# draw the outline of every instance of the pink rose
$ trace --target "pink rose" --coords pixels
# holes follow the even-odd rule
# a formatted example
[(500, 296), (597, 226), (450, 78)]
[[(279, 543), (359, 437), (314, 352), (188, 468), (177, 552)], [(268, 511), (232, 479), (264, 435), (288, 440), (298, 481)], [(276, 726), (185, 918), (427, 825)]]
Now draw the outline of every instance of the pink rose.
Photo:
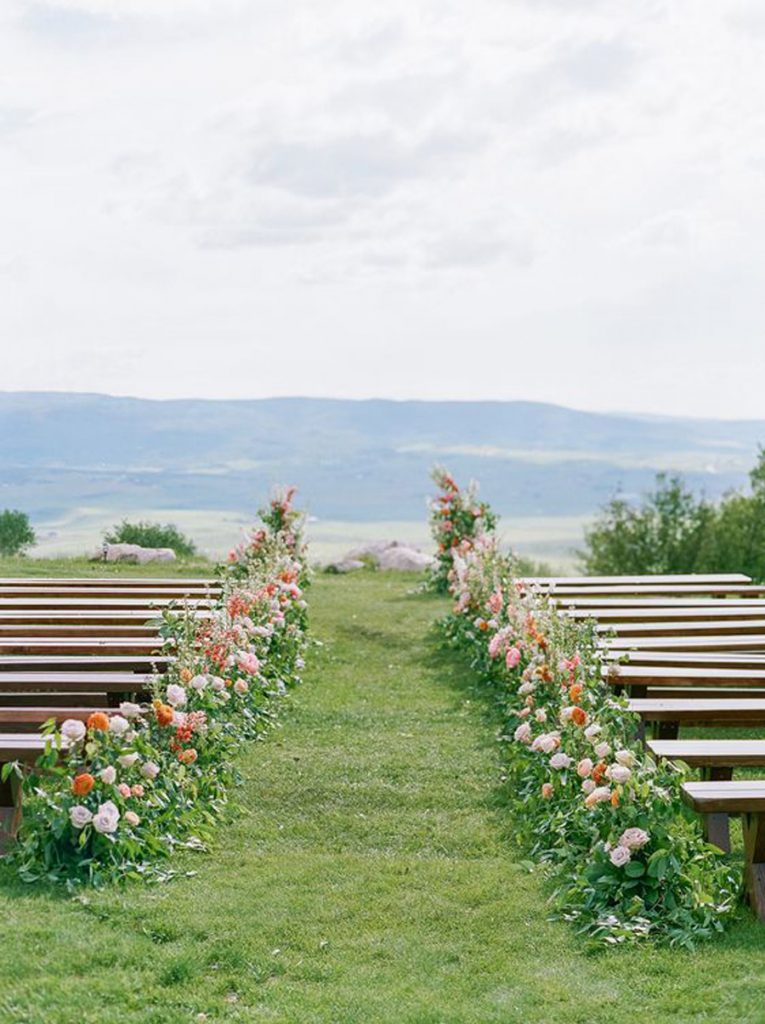
[(584, 758), (577, 764), (577, 774), (584, 779), (590, 776), (594, 767), (593, 762), (590, 758)]
[(131, 788), (128, 784), (124, 783), (120, 783), (117, 787), (118, 792), (123, 798), (127, 798), (131, 796)]
[(521, 659), (521, 651), (515, 646), (509, 648), (506, 654), (506, 667), (511, 670), (515, 668), (519, 663)]

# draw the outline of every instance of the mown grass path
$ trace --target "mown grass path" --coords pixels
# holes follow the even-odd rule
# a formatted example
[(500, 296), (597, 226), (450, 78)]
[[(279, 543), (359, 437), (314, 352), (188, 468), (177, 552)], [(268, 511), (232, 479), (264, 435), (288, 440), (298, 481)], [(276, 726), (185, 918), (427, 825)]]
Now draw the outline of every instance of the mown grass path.
[(765, 1022), (765, 930), (746, 922), (695, 955), (647, 949), (589, 956), (567, 926), (547, 922), (541, 880), (522, 869), (507, 831), (507, 814), (496, 798), (499, 767), (491, 723), (467, 673), (429, 640), (429, 625), (444, 606), (435, 599), (409, 594), (413, 579), (365, 573), (351, 578), (319, 578), (310, 595), (313, 633), (324, 642), (312, 655), (306, 681), (277, 734), (243, 754), (245, 814), (223, 831), (214, 853), (183, 862), (198, 874), (157, 887), (89, 894), (87, 905), (16, 884), (7, 869), (0, 869), (0, 914), (4, 954), (0, 968), (1, 1024), (174, 1024), (187, 1021), (259, 1021), (283, 1024), (548, 1024), (607, 1024), (637, 1019), (665, 1022)]

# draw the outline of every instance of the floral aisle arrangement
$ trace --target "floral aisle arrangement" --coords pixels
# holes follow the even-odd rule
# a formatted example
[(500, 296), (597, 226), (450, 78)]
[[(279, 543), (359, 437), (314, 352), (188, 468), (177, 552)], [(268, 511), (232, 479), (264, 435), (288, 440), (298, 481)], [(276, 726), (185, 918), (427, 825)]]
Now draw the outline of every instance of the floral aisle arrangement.
[(650, 936), (675, 945), (688, 945), (721, 929), (737, 903), (738, 875), (717, 850), (704, 841), (697, 819), (686, 810), (679, 793), (683, 776), (672, 763), (652, 761), (638, 741), (638, 719), (604, 679), (593, 627), (557, 615), (541, 593), (518, 587), (512, 559), (500, 553), (489, 535), (478, 544), (458, 549), (448, 578), (455, 605), (443, 625), (450, 644), (466, 651), (482, 679), (491, 685), (503, 715), (507, 790), (516, 812), (516, 828), (520, 843), (535, 858), (549, 866), (554, 880), (553, 901), (558, 914), (588, 936), (611, 944)]
[(120, 877), (152, 875), (167, 870), (160, 866), (177, 847), (201, 847), (208, 841), (237, 777), (233, 756), (243, 739), (259, 737), (273, 720), (276, 700), (299, 680), (306, 638), (305, 566), (291, 490), (280, 497), (279, 517), (266, 515), (263, 525), (233, 554), (222, 573), (222, 593), (210, 617), (199, 618), (183, 604), (164, 612), (161, 631), (175, 656), (167, 672), (154, 678), (150, 703), (123, 702), (116, 713), (94, 712), (86, 722), (72, 719), (48, 728), (49, 743), (35, 770), (24, 779), (24, 817), (15, 853), (22, 878), (100, 884)]
[(433, 469), (432, 478), (439, 492), (430, 504), (430, 530), (437, 547), (436, 559), (428, 580), (429, 587), (439, 593), (448, 593), (450, 573), (453, 565), (453, 556), (458, 553), (464, 555), (474, 547), (484, 536), (492, 534), (496, 525), (496, 517), (487, 503), (477, 501), (477, 486), (472, 482), (466, 489), (461, 490), (450, 474), (442, 466)]

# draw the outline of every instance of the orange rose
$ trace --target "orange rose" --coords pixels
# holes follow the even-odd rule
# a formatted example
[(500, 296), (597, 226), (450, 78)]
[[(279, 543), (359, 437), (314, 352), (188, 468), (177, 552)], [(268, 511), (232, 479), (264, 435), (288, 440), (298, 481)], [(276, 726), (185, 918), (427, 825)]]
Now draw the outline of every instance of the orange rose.
[(581, 707), (575, 706), (571, 714), (571, 720), (577, 725), (581, 727), (587, 722), (587, 714)]
[(160, 704), (155, 710), (156, 719), (159, 725), (164, 727), (172, 724), (174, 715), (174, 711), (172, 707), (166, 704)]
[(617, 790), (614, 790), (611, 795), (610, 801), (612, 808), (617, 808), (619, 804), (619, 794)]
[(74, 777), (72, 784), (72, 790), (73, 794), (79, 797), (83, 797), (89, 794), (93, 788), (95, 783), (94, 777), (88, 773), (82, 773)]
[(583, 691), (583, 685), (580, 683), (575, 683), (569, 687), (569, 699), (574, 704), (578, 704), (581, 699)]
[(179, 753), (179, 760), (185, 764), (192, 764), (197, 760), (198, 754), (197, 750), (193, 748), (188, 748)]
[(187, 668), (185, 668), (180, 671), (180, 679), (181, 683), (186, 684), (193, 678), (193, 673)]
[(94, 712), (87, 718), (87, 729), (95, 731), (109, 731), (109, 716), (103, 712)]
[(541, 790), (541, 794), (544, 799), (550, 799), (553, 795), (553, 787), (552, 783), (547, 782), (542, 784)]
[(594, 768), (592, 772), (592, 777), (596, 784), (599, 785), (605, 776), (605, 773), (607, 769), (607, 764), (601, 760)]

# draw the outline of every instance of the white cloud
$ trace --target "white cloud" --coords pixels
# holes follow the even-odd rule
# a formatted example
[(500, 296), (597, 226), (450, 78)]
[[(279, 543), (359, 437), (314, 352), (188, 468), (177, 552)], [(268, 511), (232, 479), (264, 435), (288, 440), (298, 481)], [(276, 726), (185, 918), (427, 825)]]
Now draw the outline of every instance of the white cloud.
[(569, 0), (474, 0), (469, 11), (456, 0), (293, 0), (9, 0), (0, 7), (0, 218), (0, 339), (4, 388), (64, 387), (155, 395), (319, 394), (542, 399), (593, 407), (761, 416), (763, 317), (758, 276), (765, 230), (761, 198), (765, 163), (760, 104), (765, 79), (756, 42), (763, 23), (757, 4), (740, 0), (721, 9), (684, 0), (625, 5)]

